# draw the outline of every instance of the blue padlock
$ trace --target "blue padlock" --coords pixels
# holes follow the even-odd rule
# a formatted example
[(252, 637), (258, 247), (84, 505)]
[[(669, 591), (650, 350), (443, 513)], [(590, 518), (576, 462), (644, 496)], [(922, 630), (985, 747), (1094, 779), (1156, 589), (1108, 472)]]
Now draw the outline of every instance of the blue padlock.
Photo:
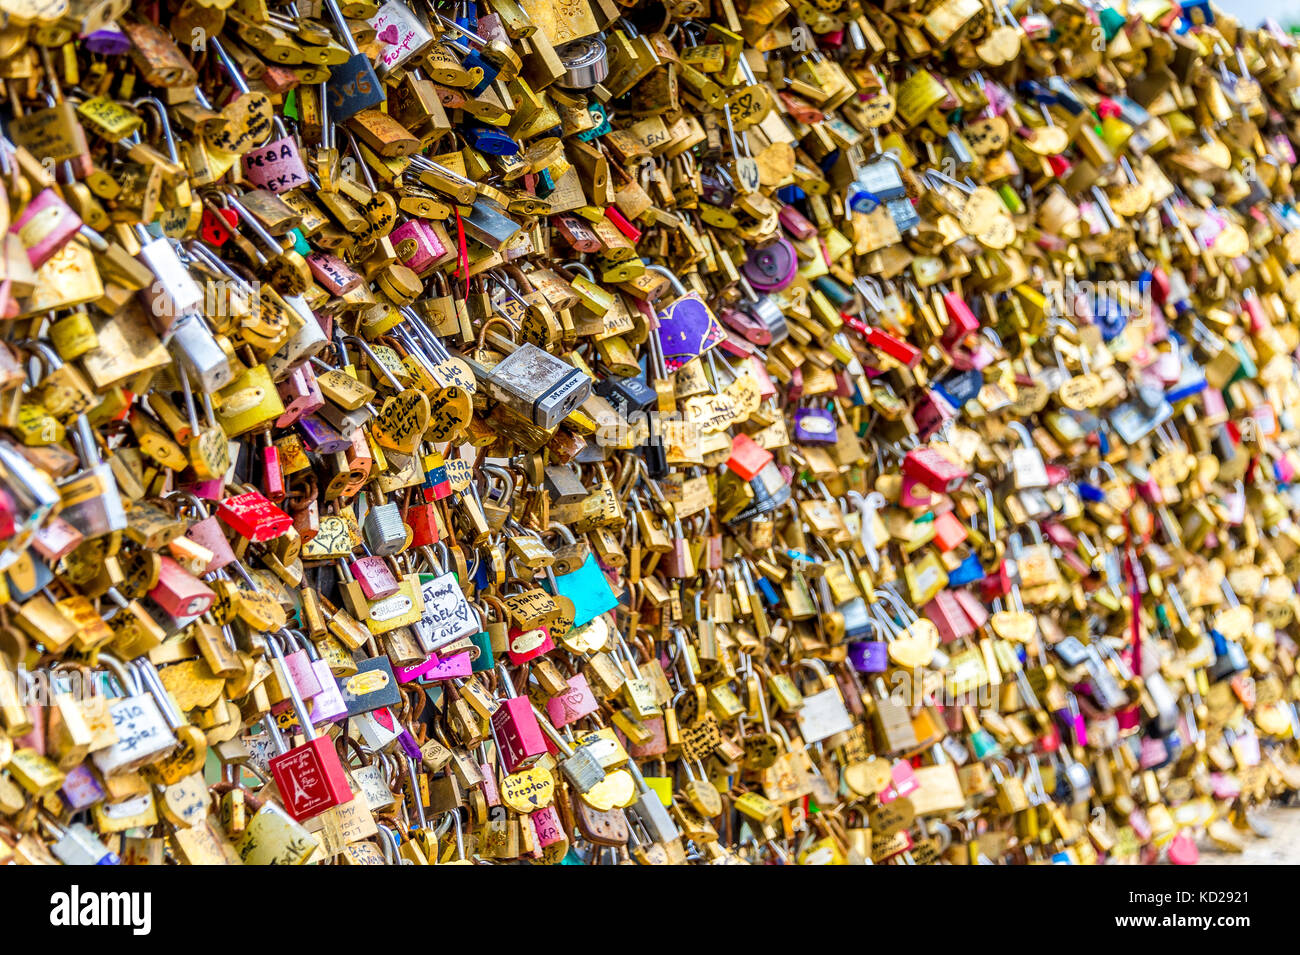
[(520, 151), (520, 145), (503, 132), (498, 129), (488, 126), (476, 124), (470, 124), (463, 127), (462, 131), (470, 146), (478, 151), (488, 155), (507, 156), (517, 155)]

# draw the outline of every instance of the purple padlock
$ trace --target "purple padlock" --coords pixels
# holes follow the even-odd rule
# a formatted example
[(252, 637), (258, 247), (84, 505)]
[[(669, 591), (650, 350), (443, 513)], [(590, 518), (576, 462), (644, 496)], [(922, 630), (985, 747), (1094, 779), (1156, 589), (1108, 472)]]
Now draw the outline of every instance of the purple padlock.
[(798, 267), (798, 257), (794, 245), (787, 239), (782, 237), (772, 244), (750, 252), (742, 268), (746, 278), (755, 289), (765, 293), (779, 291), (789, 286), (794, 280)]
[(849, 644), (848, 653), (851, 665), (859, 672), (874, 673), (879, 673), (887, 671), (889, 666), (888, 651), (888, 643), (884, 641), (859, 641)]
[(104, 56), (122, 55), (128, 53), (132, 47), (131, 41), (119, 28), (111, 24), (106, 24), (101, 28), (93, 31), (83, 37), (86, 48), (91, 53)]
[(1078, 745), (1087, 746), (1088, 740), (1086, 722), (1081, 712), (1074, 706), (1064, 710), (1056, 710), (1056, 716), (1066, 727), (1072, 731), (1074, 740)]
[(317, 725), (328, 722), (336, 722), (348, 716), (347, 706), (337, 681), (332, 676), (327, 659), (314, 660), (312, 665), (321, 688), (320, 692), (313, 697), (311, 705), (311, 721)]
[(420, 748), (412, 733), (404, 727), (398, 737), (399, 744), (403, 752), (408, 759), (417, 760), (421, 758)]
[(60, 795), (69, 806), (78, 811), (87, 808), (105, 798), (105, 791), (87, 765), (80, 764), (68, 771), (60, 790)]
[(820, 408), (797, 408), (794, 415), (794, 438), (797, 442), (805, 444), (825, 444), (832, 445), (837, 443), (837, 431), (835, 418), (831, 410)]
[(351, 441), (342, 437), (332, 426), (314, 414), (302, 415), (296, 423), (310, 451), (320, 454), (330, 454), (343, 451), (351, 446)]

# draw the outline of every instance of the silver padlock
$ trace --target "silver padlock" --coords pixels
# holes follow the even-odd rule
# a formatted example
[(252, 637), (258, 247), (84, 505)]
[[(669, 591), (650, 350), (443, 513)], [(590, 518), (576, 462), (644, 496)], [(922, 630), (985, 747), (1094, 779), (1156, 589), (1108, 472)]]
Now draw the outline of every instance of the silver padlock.
[(397, 503), (381, 499), (379, 504), (369, 506), (362, 520), (362, 532), (367, 545), (376, 556), (390, 556), (401, 550), (406, 541), (406, 530), (401, 518), (400, 510)]
[(389, 0), (380, 6), (375, 16), (368, 21), (382, 45), (377, 73), (385, 76), (422, 54), (430, 45), (434, 38), (430, 29), (412, 9), (398, 0)]
[(153, 694), (141, 684), (139, 674), (116, 658), (101, 651), (97, 659), (116, 675), (123, 695), (111, 701), (109, 710), (118, 739), (113, 744), (92, 753), (92, 759), (97, 769), (106, 776), (131, 770), (172, 749), (177, 742)]
[(192, 314), (181, 318), (170, 327), (171, 336), (168, 346), (174, 357), (178, 358), (185, 367), (191, 379), (204, 394), (215, 393), (233, 381), (234, 375), (228, 356), (221, 348), (203, 318), (198, 315)]
[(302, 295), (280, 296), (287, 306), (293, 310), (301, 321), (300, 326), (286, 341), (277, 352), (268, 358), (266, 364), (274, 380), (279, 381), (284, 379), (301, 363), (317, 355), (329, 343), (320, 324)]
[(56, 839), (50, 847), (51, 853), (65, 865), (116, 865), (121, 863), (120, 858), (99, 840), (87, 826), (81, 823), (73, 823), (66, 827), (42, 812), (39, 817), (40, 824)]
[(83, 470), (60, 482), (59, 486), (64, 504), (59, 516), (88, 538), (98, 537), (127, 528), (127, 519), (117, 483), (110, 466), (100, 458), (93, 433), (85, 416), (81, 415), (77, 418), (72, 437), (84, 466)]
[(637, 800), (627, 807), (627, 812), (641, 823), (652, 840), (660, 844), (670, 842), (680, 836), (680, 831), (657, 795), (650, 790), (635, 760), (628, 760), (626, 766), (633, 778), (638, 791)]
[(204, 302), (203, 292), (186, 265), (182, 261), (172, 239), (164, 236), (153, 238), (143, 226), (136, 225), (135, 229), (142, 246), (137, 258), (154, 273), (155, 280), (150, 286), (140, 290), (138, 294), (148, 310), (155, 329), (165, 334), (175, 321), (183, 316), (201, 313)]
[(558, 732), (545, 715), (534, 704), (533, 709), (539, 725), (545, 734), (558, 749), (564, 758), (559, 761), (560, 769), (570, 784), (580, 793), (588, 792), (605, 779), (605, 772), (599, 760), (587, 745), (580, 745), (576, 749)]
[(509, 351), (505, 358), (489, 371), (471, 360), (475, 375), (484, 385), (489, 396), (527, 420), (547, 430), (552, 430), (591, 394), (591, 378), (561, 359), (532, 344), (517, 345), (489, 330), (488, 339), (493, 346)]

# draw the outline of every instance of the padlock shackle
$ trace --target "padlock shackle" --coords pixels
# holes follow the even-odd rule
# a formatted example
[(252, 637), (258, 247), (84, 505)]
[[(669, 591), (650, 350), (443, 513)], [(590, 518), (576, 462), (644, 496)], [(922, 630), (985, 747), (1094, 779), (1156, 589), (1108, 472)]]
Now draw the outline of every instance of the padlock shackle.
[(397, 391), (402, 391), (403, 387), (400, 382), (393, 374), (380, 360), (377, 355), (368, 343), (356, 335), (341, 335), (341, 342), (353, 342), (371, 361), (378, 369), (381, 376)]
[(208, 38), (210, 47), (215, 52), (220, 63), (236, 91), (241, 95), (248, 94), (250, 89), (240, 69), (227, 52), (219, 37), (213, 36)]
[[(284, 654), (277, 640), (272, 638), (274, 634), (266, 633), (266, 645), (273, 658), (273, 664), (277, 669), (277, 677), (288, 694), (305, 739), (309, 742), (315, 739), (317, 734), (311, 721), (308, 709), (287, 667)], [(282, 635), (291, 642), (293, 637), (288, 636), (285, 628), (280, 628), (275, 635)]]
[(667, 278), (673, 290), (678, 297), (688, 294), (685, 286), (676, 275), (664, 266), (656, 264), (649, 264), (645, 266), (646, 270), (654, 272)]

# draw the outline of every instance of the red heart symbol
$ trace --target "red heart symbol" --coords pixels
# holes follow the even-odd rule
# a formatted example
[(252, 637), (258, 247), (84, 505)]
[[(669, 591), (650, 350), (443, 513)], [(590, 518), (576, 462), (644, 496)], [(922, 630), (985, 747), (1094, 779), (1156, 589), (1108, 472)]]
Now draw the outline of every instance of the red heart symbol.
[(395, 25), (391, 24), (378, 34), (378, 38), (388, 45), (394, 45), (398, 43), (400, 38), (400, 32)]

